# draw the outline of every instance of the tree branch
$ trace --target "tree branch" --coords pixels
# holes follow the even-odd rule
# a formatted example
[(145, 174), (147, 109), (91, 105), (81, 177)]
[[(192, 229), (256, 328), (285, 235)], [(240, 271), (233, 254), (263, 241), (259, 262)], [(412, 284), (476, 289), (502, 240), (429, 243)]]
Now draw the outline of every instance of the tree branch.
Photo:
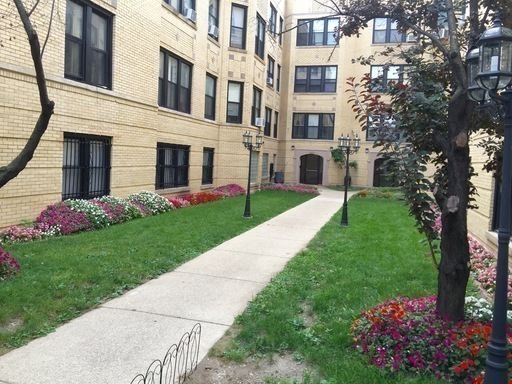
[(29, 40), (30, 48), (36, 74), (36, 79), (38, 88), (41, 107), (41, 111), (39, 117), (30, 137), (21, 152), (6, 166), (0, 167), (0, 188), (16, 177), (26, 166), (33, 157), (35, 151), (39, 143), (49, 124), (50, 119), (54, 111), (54, 102), (49, 99), (46, 84), (41, 55), (39, 39), (36, 32), (33, 27), (28, 14), (21, 0), (13, 0), (16, 6)]

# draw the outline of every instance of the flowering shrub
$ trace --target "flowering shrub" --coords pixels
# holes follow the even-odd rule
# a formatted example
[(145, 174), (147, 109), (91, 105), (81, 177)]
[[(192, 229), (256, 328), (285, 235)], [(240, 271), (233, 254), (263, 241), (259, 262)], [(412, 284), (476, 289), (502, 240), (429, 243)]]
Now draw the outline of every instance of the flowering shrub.
[(218, 187), (213, 190), (213, 192), (218, 192), (222, 193), (225, 197), (234, 197), (240, 195), (244, 195), (246, 194), (246, 190), (242, 187), (236, 184), (229, 184), (224, 186)]
[(225, 195), (221, 192), (211, 191), (213, 192), (202, 192), (194, 194), (190, 194), (183, 196), (181, 196), (182, 199), (187, 201), (192, 205), (196, 205), (214, 201), (222, 199)]
[[(50, 205), (40, 213), (31, 227), (13, 226), (0, 231), (0, 244), (6, 242), (20, 242), (36, 240), (59, 235), (65, 235), (84, 230), (97, 229), (123, 222), (136, 218), (162, 213), (174, 209), (218, 200), (227, 197), (232, 197), (247, 193), (245, 189), (235, 184), (230, 184), (219, 187), (212, 191), (177, 197), (165, 198), (153, 192), (145, 191), (131, 195), (124, 199), (111, 196), (105, 196), (90, 200), (72, 199)], [(302, 186), (301, 189), (317, 189), (313, 186)]]
[(261, 188), (262, 190), (285, 191), (289, 191), (298, 193), (319, 195), (319, 192), (317, 186), (304, 184), (282, 183), (262, 183)]
[(168, 200), (173, 204), (174, 208), (183, 208), (191, 205), (189, 201), (179, 197), (172, 197)]
[[(369, 355), (371, 364), (389, 371), (407, 371), (415, 373), (430, 372), (438, 378), (452, 381), (468, 383), (479, 383), (481, 379), (481, 372), (484, 368), (487, 353), (486, 348), (491, 336), (491, 323), (487, 321), (479, 321), (472, 318), (462, 322), (454, 323), (440, 317), (435, 310), (435, 297), (424, 297), (416, 299), (400, 298), (387, 301), (370, 310), (363, 312), (355, 321), (351, 330), (355, 347), (359, 352)], [(512, 331), (507, 328), (508, 338), (512, 337)]]
[(126, 200), (137, 206), (143, 216), (153, 215), (169, 211), (174, 208), (169, 200), (155, 193), (148, 191), (142, 191), (142, 192), (131, 195), (126, 198)]
[(135, 206), (129, 202), (124, 199), (112, 196), (104, 196), (97, 199), (93, 199), (92, 202), (97, 205), (106, 212), (110, 224), (114, 224), (123, 222), (137, 218), (142, 216), (140, 210)]
[(99, 229), (107, 226), (110, 224), (108, 215), (101, 207), (96, 204), (91, 200), (77, 199), (72, 200), (66, 200), (62, 203), (69, 207), (73, 210), (85, 214), (89, 222), (94, 229)]
[(0, 242), (13, 242), (11, 243), (20, 242), (24, 242), (43, 239), (45, 233), (39, 229), (31, 227), (23, 227), (14, 225), (16, 226), (11, 226), (1, 231), (0, 232)]
[(63, 202), (50, 205), (44, 210), (40, 214), (36, 219), (34, 224), (34, 228), (49, 232), (51, 230), (55, 235), (60, 234), (64, 235), (83, 230), (91, 229), (92, 227), (86, 213), (76, 211)]
[(2, 248), (0, 248), (0, 280), (4, 280), (18, 273), (19, 273), (20, 267), (19, 263), (17, 262), (15, 258), (11, 256), (8, 252), (4, 252)]

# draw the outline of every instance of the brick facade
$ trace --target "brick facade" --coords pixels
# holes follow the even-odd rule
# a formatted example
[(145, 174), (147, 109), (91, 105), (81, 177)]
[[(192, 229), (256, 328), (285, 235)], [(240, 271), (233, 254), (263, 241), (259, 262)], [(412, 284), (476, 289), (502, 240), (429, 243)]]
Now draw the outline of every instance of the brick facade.
[[(247, 185), (248, 151), (242, 146), (242, 134), (247, 130), (255, 134), (259, 130), (251, 124), (253, 87), (262, 91), (261, 118), (268, 107), (272, 112), (271, 135), (264, 138), (264, 145), (258, 152), (258, 172), (261, 182), (263, 154), (276, 170), (283, 172), (285, 181), (302, 182), (301, 161), (308, 155), (317, 156), (322, 172), (321, 183), (342, 185), (344, 173), (331, 158), (329, 149), (337, 147), (337, 139), (341, 134), (358, 133), (362, 139), (360, 152), (350, 157), (358, 163), (358, 170), (351, 170), (352, 185), (373, 186), (374, 162), (379, 157), (355, 120), (349, 105), (345, 79), (350, 76), (360, 77), (370, 69), (351, 62), (352, 58), (382, 50), (382, 45), (372, 43), (372, 27), (367, 28), (359, 38), (341, 39), (338, 46), (328, 45), (297, 46), (297, 20), (327, 16), (331, 13), (313, 0), (297, 1), (247, 0), (219, 1), (218, 38), (209, 37), (209, 1), (195, 1), (197, 18), (194, 22), (162, 0), (123, 1), (111, 0), (73, 0), (112, 16), (110, 89), (91, 85), (65, 77), (66, 33), (66, 1), (58, 1), (43, 59), (50, 97), (56, 104), (55, 113), (33, 159), (19, 176), (0, 189), (0, 227), (31, 220), (47, 205), (61, 200), (63, 191), (63, 143), (65, 134), (73, 133), (110, 137), (112, 142), (110, 189), (111, 195), (122, 196), (143, 190), (155, 190), (157, 143), (184, 145), (190, 148), (189, 159), (188, 186), (155, 191), (167, 195), (195, 192), (230, 183)], [(0, 53), (0, 164), (7, 164), (22, 148), (34, 125), (39, 112), (39, 103), (29, 47), (13, 2), (0, 2)], [(159, 78), (161, 49), (191, 65), (190, 114), (159, 106)], [(491, 177), (479, 171), (484, 158), (477, 150), (472, 148), (475, 167), (481, 175), (475, 181), (479, 189), (478, 210), (470, 212), (469, 228), (480, 240), (489, 242), (490, 219), (492, 215), (493, 186)], [(295, 66), (338, 66), (335, 92), (294, 93)], [(292, 135), (294, 113), (335, 114), (333, 139), (294, 139)], [(267, 30), (263, 60), (254, 52), (258, 14), (268, 25), (271, 15), (270, 3), (277, 10), (277, 31), (281, 20), (284, 32), (281, 42)], [(233, 4), (244, 7), (247, 15), (245, 30), (246, 49), (230, 48), (231, 12)], [(242, 124), (226, 123), (229, 81), (243, 83)], [(217, 78), (215, 121), (205, 118), (205, 80), (207, 74)], [(33, 15), (41, 41), (45, 39), (50, 17), (50, 2), (41, 3)], [(214, 148), (213, 185), (202, 185), (203, 148)], [(267, 81), (268, 56), (275, 61), (273, 84)], [(276, 138), (274, 134), (275, 111), (279, 114)], [(278, 91), (277, 67), (281, 68)]]

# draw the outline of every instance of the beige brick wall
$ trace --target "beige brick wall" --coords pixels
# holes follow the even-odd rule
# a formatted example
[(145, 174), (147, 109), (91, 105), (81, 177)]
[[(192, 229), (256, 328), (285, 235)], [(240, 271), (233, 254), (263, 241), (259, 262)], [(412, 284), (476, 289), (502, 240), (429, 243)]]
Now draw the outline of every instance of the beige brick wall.
[[(50, 98), (56, 102), (55, 113), (33, 159), (20, 175), (0, 190), (0, 228), (34, 218), (46, 205), (60, 200), (62, 191), (62, 147), (65, 132), (112, 136), (111, 173), (111, 194), (122, 197), (144, 189), (155, 190), (156, 142), (190, 145), (189, 187), (160, 191), (166, 195), (201, 191), (202, 152), (204, 147), (214, 148), (214, 187), (233, 182), (246, 187), (248, 167), (248, 151), (242, 146), (242, 134), (248, 129), (255, 135), (258, 129), (250, 125), (253, 85), (263, 91), (261, 111), (263, 116), (266, 106), (279, 113), (278, 138), (264, 137), (264, 147), (258, 152), (260, 176), (263, 153), (268, 154), (269, 163), (275, 162), (275, 171), (285, 171), (285, 181), (299, 181), (300, 155), (315, 153), (323, 158), (325, 180), (329, 184), (341, 184), (345, 173), (330, 159), (330, 147), (337, 147), (337, 139), (341, 134), (356, 133), (363, 138), (361, 151), (350, 158), (359, 162), (357, 171), (351, 170), (352, 184), (363, 186), (373, 185), (373, 163), (378, 156), (355, 120), (349, 105), (345, 81), (348, 76), (360, 77), (370, 69), (350, 62), (355, 57), (371, 54), (382, 47), (371, 43), (372, 27), (367, 28), (359, 39), (341, 39), (339, 47), (296, 47), (296, 28), (284, 34), (282, 46), (267, 33), (265, 45), (265, 61), (254, 54), (254, 41), (257, 12), (268, 21), (270, 10), (268, 0), (220, 1), (218, 41), (208, 36), (208, 1), (196, 1), (197, 23), (192, 23), (161, 0), (91, 0), (94, 4), (113, 14), (112, 89), (103, 89), (64, 78), (66, 0), (58, 1), (43, 60), (48, 81)], [(15, 157), (31, 133), (39, 112), (39, 104), (28, 43), (12, 1), (2, 1), (0, 8), (0, 54), (0, 165), (5, 165)], [(163, 48), (193, 64), (191, 114), (181, 113), (158, 106), (159, 51)], [(295, 65), (338, 65), (337, 94), (293, 94)], [(493, 196), (492, 178), (480, 170), (484, 159), (482, 153), (472, 147), (475, 168), (480, 174), (475, 183), (479, 189), (478, 209), (470, 213), (469, 228), (479, 239), (488, 243)], [(293, 112), (316, 113), (335, 113), (334, 140), (291, 140)], [(314, 0), (296, 1), (272, 1), (280, 17), (284, 17), (284, 30), (293, 28), (299, 19), (329, 14)], [(246, 50), (231, 49), (229, 45), (232, 3), (247, 6)], [(243, 124), (226, 124), (227, 84), (230, 80), (244, 83)], [(204, 119), (205, 73), (217, 76), (216, 122)], [(40, 38), (44, 41), (50, 18), (49, 2), (42, 2), (32, 17), (36, 23)], [(277, 65), (281, 66), (281, 87), (279, 92), (266, 84), (267, 54), (275, 60), (274, 74), (277, 75)], [(25, 0), (29, 6), (35, 0)]]

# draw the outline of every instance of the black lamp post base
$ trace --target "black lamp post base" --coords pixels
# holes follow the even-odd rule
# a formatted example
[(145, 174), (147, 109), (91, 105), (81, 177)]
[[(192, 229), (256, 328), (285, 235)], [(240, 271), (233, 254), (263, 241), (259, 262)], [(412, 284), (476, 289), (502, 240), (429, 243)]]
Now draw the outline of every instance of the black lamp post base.
[(340, 224), (342, 226), (348, 226), (348, 206), (346, 202), (343, 205), (342, 212), (342, 216)]
[(246, 200), (245, 208), (243, 216), (245, 218), (252, 218), (252, 216), (250, 210), (250, 197), (251, 196), (247, 195)]

